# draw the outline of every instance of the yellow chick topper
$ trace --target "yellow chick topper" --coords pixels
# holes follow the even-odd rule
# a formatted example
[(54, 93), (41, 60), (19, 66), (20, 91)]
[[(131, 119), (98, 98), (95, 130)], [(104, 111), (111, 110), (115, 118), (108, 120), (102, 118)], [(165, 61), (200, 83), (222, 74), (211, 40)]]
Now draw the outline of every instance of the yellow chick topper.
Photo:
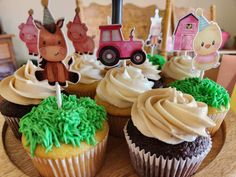
[(199, 25), (198, 32), (195, 37), (193, 43), (193, 47), (195, 54), (195, 56), (193, 60), (193, 65), (194, 69), (203, 71), (218, 67), (219, 65), (219, 55), (218, 51), (221, 45), (222, 41), (222, 35), (221, 30), (217, 23), (212, 21), (209, 22), (204, 16), (203, 14), (203, 10), (199, 8), (199, 9), (196, 10), (195, 15), (198, 17), (199, 21)]

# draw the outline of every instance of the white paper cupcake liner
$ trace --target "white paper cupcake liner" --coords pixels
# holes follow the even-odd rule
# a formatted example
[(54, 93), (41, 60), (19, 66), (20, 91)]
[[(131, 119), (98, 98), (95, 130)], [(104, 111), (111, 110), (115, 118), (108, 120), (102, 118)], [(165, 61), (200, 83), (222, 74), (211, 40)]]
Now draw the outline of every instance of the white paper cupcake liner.
[(127, 129), (127, 124), (124, 129), (124, 132), (127, 143), (129, 148), (129, 152), (132, 164), (137, 173), (140, 177), (188, 177), (194, 174), (195, 173), (205, 157), (209, 153), (212, 146), (212, 143), (210, 143), (209, 147), (201, 154), (196, 157), (194, 155), (192, 158), (188, 158), (182, 159), (184, 158), (176, 159), (177, 158), (170, 159), (166, 159), (162, 156), (157, 157), (154, 153), (152, 156), (150, 152), (145, 152), (145, 150), (138, 147), (137, 147), (134, 142), (133, 144), (128, 134)]
[(208, 118), (209, 116), (215, 123), (217, 125), (211, 128), (208, 128), (208, 130), (210, 133), (212, 137), (217, 131), (220, 127), (228, 111), (225, 112), (212, 114), (208, 114)]
[(6, 122), (13, 132), (14, 136), (18, 139), (20, 140), (21, 138), (21, 133), (19, 131), (19, 123), (20, 119), (15, 117), (12, 117), (4, 116)]
[(59, 159), (49, 159), (37, 157), (33, 157), (33, 158), (28, 154), (31, 158), (33, 162), (35, 167), (43, 177), (94, 177), (98, 171), (99, 171), (103, 164), (105, 156), (106, 147), (108, 136), (108, 134), (103, 141), (99, 143), (94, 147), (83, 153), (69, 158)]

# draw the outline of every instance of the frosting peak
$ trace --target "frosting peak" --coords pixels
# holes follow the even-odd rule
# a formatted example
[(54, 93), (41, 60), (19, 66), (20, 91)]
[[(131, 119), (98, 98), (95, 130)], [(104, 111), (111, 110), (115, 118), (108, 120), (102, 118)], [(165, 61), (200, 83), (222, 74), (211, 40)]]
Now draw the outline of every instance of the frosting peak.
[(55, 94), (55, 88), (48, 85), (47, 81), (40, 82), (36, 79), (34, 74), (37, 68), (31, 61), (28, 61), (27, 64), (18, 69), (14, 74), (14, 75), (8, 77), (4, 79), (0, 82), (0, 95), (5, 99), (13, 103), (23, 105), (38, 104), (42, 101), (41, 100)]
[(81, 83), (86, 84), (90, 84), (100, 80), (104, 78), (105, 74), (105, 69), (103, 65), (98, 62), (95, 58), (96, 57), (86, 56), (86, 58), (82, 57), (77, 57), (75, 58), (75, 62), (72, 67), (73, 70), (78, 71), (80, 72), (81, 76), (80, 84)]
[(199, 77), (200, 75), (200, 71), (192, 71), (192, 58), (189, 56), (178, 56), (171, 59), (164, 65), (163, 72), (166, 76), (167, 77), (174, 78), (172, 79), (180, 80), (191, 77)]
[(120, 108), (126, 108), (131, 107), (133, 103), (137, 98), (139, 94), (145, 91), (150, 90), (153, 86), (153, 82), (148, 81), (141, 72), (143, 71), (139, 69), (131, 66), (126, 66), (128, 67), (116, 68), (110, 69), (105, 76), (105, 77), (99, 84), (96, 91), (99, 98), (111, 104)]
[(164, 89), (156, 89), (148, 91), (140, 95), (133, 105), (131, 114), (133, 123), (138, 129), (141, 133), (148, 137), (156, 138), (166, 143), (171, 144), (178, 144), (182, 142), (186, 141), (190, 142), (195, 140), (199, 136), (208, 136), (206, 129), (208, 127), (212, 127), (216, 124), (207, 116), (208, 108), (206, 104), (201, 102), (196, 102), (194, 98), (190, 95), (184, 94), (171, 88), (166, 88)]

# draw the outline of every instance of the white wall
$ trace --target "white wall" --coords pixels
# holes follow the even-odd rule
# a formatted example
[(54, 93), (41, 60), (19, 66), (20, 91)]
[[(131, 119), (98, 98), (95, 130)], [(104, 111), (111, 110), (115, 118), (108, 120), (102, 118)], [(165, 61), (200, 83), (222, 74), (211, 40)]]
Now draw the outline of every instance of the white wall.
[[(26, 47), (24, 45), (18, 38), (18, 25), (26, 20), (28, 16), (27, 12), (30, 8), (34, 9), (34, 17), (37, 19), (42, 20), (43, 14), (43, 9), (40, 3), (42, 0), (0, 0), (0, 19), (4, 30), (8, 33), (15, 34), (16, 36), (14, 39), (14, 47), (18, 62), (21, 63), (29, 58)], [(236, 15), (235, 8), (236, 10), (236, 0), (175, 0), (175, 5), (181, 7), (181, 6), (197, 8), (195, 7), (209, 8), (211, 4), (215, 4), (217, 8), (217, 21), (223, 29), (229, 32), (234, 36), (236, 35), (236, 25), (235, 21)], [(75, 0), (50, 0), (50, 8), (52, 13), (56, 19), (62, 17), (66, 17), (66, 21), (73, 19), (74, 15), (75, 4)], [(146, 6), (152, 4), (157, 3), (158, 7), (163, 8), (165, 7), (165, 0), (124, 0), (124, 3), (132, 3), (136, 2), (137, 5), (142, 6)], [(92, 2), (95, 2), (103, 4), (109, 4), (112, 0), (84, 0), (84, 5), (87, 5)], [(71, 53), (73, 49), (70, 42), (68, 42)], [(64, 32), (66, 29), (64, 26)]]

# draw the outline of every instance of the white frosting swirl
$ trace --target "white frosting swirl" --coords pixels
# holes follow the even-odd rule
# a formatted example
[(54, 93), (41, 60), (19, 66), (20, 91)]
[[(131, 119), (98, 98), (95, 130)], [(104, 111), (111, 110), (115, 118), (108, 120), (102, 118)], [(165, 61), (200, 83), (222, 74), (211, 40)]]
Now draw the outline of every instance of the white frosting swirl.
[(177, 56), (172, 58), (164, 65), (163, 70), (163, 72), (166, 77), (172, 78), (178, 80), (182, 80), (186, 78), (195, 77), (199, 77), (200, 75), (200, 71), (196, 71), (192, 69), (192, 58), (189, 56)]
[(14, 75), (8, 77), (2, 80), (0, 84), (0, 95), (5, 99), (13, 103), (23, 105), (38, 104), (42, 101), (41, 100), (53, 95), (55, 95), (55, 88), (48, 85), (48, 83), (46, 80), (41, 82), (37, 81), (34, 74), (37, 69), (37, 67), (33, 65), (32, 61), (28, 61), (27, 64), (18, 69), (14, 74)]
[(199, 136), (208, 136), (206, 129), (208, 127), (212, 127), (216, 124), (207, 116), (208, 110), (208, 106), (204, 103), (200, 102), (196, 102), (194, 98), (190, 95), (177, 91), (173, 88), (166, 88), (164, 89), (155, 89), (144, 93), (140, 95), (133, 105), (131, 113), (133, 123), (144, 136), (150, 137), (159, 139), (159, 140), (169, 144), (178, 144), (185, 141), (191, 142), (195, 140)]
[(156, 81), (160, 79), (161, 78), (159, 74), (162, 71), (158, 70), (158, 66), (157, 65), (155, 66), (151, 64), (147, 59), (142, 65), (136, 65), (132, 63), (130, 64), (133, 66), (142, 70), (142, 72), (146, 78), (151, 79)]
[(85, 56), (87, 57), (75, 57), (75, 62), (72, 67), (72, 70), (77, 71), (81, 74), (81, 78), (79, 82), (80, 83), (87, 84), (91, 84), (97, 81), (99, 81), (104, 78), (105, 74), (104, 66), (98, 62), (95, 58), (96, 57), (89, 56)]
[(99, 84), (96, 91), (98, 97), (104, 101), (105, 101), (117, 107), (122, 108), (126, 108), (131, 107), (133, 103), (137, 98), (139, 94), (152, 89), (154, 83), (149, 81), (145, 78), (140, 69), (130, 66), (126, 66), (128, 67), (116, 68), (112, 69), (108, 71), (104, 78)]

